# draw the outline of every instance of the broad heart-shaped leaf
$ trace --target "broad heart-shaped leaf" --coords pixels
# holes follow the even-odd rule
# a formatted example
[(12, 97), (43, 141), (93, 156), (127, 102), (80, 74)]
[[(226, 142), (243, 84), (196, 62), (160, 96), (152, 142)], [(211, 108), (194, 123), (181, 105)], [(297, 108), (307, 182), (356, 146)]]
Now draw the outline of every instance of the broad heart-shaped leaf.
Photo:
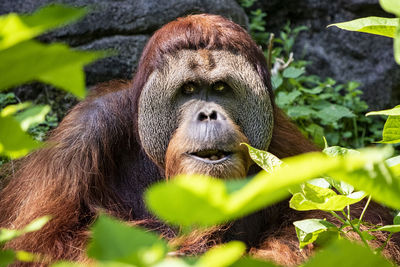
[[(145, 193), (145, 198), (148, 208), (162, 219), (171, 224), (189, 226), (208, 226), (218, 224), (247, 215), (257, 210), (281, 200), (288, 196), (288, 190), (294, 186), (307, 180), (331, 173), (338, 174), (355, 172), (376, 163), (382, 162), (387, 155), (387, 151), (382, 149), (374, 149), (355, 155), (347, 155), (343, 157), (329, 157), (322, 153), (318, 152), (309, 153), (289, 158), (283, 160), (282, 166), (270, 174), (264, 171), (261, 172), (251, 179), (247, 179), (242, 184), (235, 181), (226, 181), (197, 175), (189, 176), (180, 176), (165, 183), (160, 183), (153, 186)], [(390, 196), (397, 194), (393, 202), (392, 206), (400, 205), (400, 187), (391, 188), (389, 184), (380, 185), (381, 180), (372, 179), (368, 176), (364, 177), (348, 175), (344, 178), (358, 185), (357, 179), (365, 179), (374, 180), (368, 183), (381, 187), (380, 193), (391, 191)], [(235, 184), (235, 190), (229, 190), (231, 182)]]
[(11, 250), (0, 250), (0, 267), (6, 267), (10, 265), (10, 264), (14, 262), (15, 258), (15, 252)]
[(244, 243), (237, 241), (231, 241), (231, 242), (211, 249), (201, 256), (199, 260), (197, 261), (195, 266), (202, 267), (222, 267), (229, 266), (238, 260), (244, 254), (246, 250), (246, 246)]
[(372, 17), (365, 17), (367, 18), (362, 18), (350, 21), (328, 25), (328, 27), (335, 26), (342, 29), (350, 31), (355, 31), (373, 34), (380, 35), (388, 37), (395, 38), (397, 26), (400, 24), (398, 18), (394, 18)]
[(338, 231), (337, 227), (333, 224), (325, 220), (319, 219), (308, 219), (304, 220), (298, 221), (293, 222), (299, 242), (300, 249), (313, 242), (317, 240), (320, 234), (329, 230), (334, 231), (338, 236)]
[(381, 6), (386, 12), (394, 14), (398, 16), (400, 16), (400, 2), (397, 0), (381, 0), (379, 1)]
[(49, 30), (66, 24), (67, 23), (78, 19), (86, 13), (86, 9), (69, 7), (57, 4), (59, 5), (51, 5), (40, 9), (30, 15), (19, 15), (15, 13), (11, 13), (6, 15), (0, 16), (0, 50), (4, 49), (23, 41), (31, 39)]
[(394, 267), (391, 263), (380, 255), (376, 254), (368, 248), (351, 242), (345, 239), (341, 239), (334, 242), (327, 247), (322, 250), (314, 255), (311, 259), (302, 266), (307, 267), (332, 267), (345, 266), (380, 267)]
[(259, 166), (269, 173), (273, 172), (274, 169), (279, 167), (282, 163), (282, 161), (278, 158), (272, 154), (266, 151), (259, 150), (250, 146), (250, 145), (243, 143), (242, 144), (242, 145), (246, 145), (249, 151), (249, 154), (253, 161)]
[[(386, 160), (387, 165), (389, 166), (391, 171), (394, 175), (394, 176), (399, 178), (400, 180), (400, 156), (395, 156), (397, 157), (393, 157)], [(399, 223), (400, 225), (400, 220)]]
[(356, 192), (346, 196), (344, 195), (337, 195), (333, 190), (316, 186), (309, 183), (305, 183), (301, 186), (302, 192), (295, 193), (292, 197), (290, 201), (290, 207), (296, 210), (306, 211), (307, 210), (317, 210), (334, 211), (338, 211), (342, 210), (347, 206), (358, 202), (364, 198), (365, 194), (364, 192)]
[(73, 50), (63, 44), (52, 44), (46, 45), (32, 40), (23, 42), (4, 50), (0, 51), (0, 73), (3, 73), (0, 77), (0, 90), (35, 80), (50, 83), (67, 91), (72, 93), (82, 99), (86, 94), (84, 81), (83, 66), (98, 58), (105, 56), (105, 52), (90, 52)]
[(158, 235), (136, 227), (131, 227), (123, 223), (101, 214), (92, 227), (92, 237), (87, 252), (90, 257), (102, 261), (112, 261), (130, 264), (137, 266), (149, 266), (158, 262), (164, 258), (167, 252), (167, 246), (166, 242), (160, 239)]

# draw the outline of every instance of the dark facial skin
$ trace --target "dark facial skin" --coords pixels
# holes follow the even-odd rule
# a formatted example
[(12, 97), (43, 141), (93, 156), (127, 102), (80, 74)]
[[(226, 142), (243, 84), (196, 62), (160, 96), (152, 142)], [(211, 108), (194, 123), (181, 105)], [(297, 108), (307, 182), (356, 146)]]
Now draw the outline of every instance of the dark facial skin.
[(240, 143), (245, 142), (262, 149), (266, 149), (269, 143), (272, 129), (272, 108), (267, 90), (256, 73), (243, 57), (222, 51), (213, 51), (201, 52), (189, 50), (165, 59), (164, 68), (152, 74), (143, 90), (139, 103), (139, 133), (143, 147), (152, 160), (165, 169), (167, 177), (182, 173), (192, 173), (205, 174), (223, 178), (234, 177), (245, 177), (251, 163), (246, 150)]

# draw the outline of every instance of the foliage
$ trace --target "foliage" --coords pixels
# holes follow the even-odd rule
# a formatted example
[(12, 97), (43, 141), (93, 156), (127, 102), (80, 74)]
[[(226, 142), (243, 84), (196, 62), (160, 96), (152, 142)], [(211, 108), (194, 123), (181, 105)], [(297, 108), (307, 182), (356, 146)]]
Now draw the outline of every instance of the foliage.
[(329, 143), (333, 145), (356, 148), (362, 147), (376, 141), (380, 135), (380, 130), (383, 125), (383, 120), (367, 118), (363, 115), (369, 109), (365, 101), (361, 100), (362, 91), (358, 90), (359, 84), (355, 82), (350, 82), (343, 84), (339, 84), (331, 78), (323, 79), (316, 75), (310, 75), (306, 73), (306, 68), (311, 62), (295, 59), (292, 52), (296, 37), (301, 31), (308, 30), (304, 26), (292, 28), (288, 22), (277, 37), (272, 39), (272, 45), (268, 46), (271, 35), (265, 32), (265, 20), (266, 14), (259, 9), (250, 11), (250, 31), (254, 39), (263, 47), (265, 56), (270, 60), (273, 65), (271, 73), (273, 86), (275, 91), (277, 105), (284, 110), (291, 120), (299, 126), (303, 133), (322, 148), (324, 135)]
[(339, 23), (332, 24), (328, 26), (335, 26), (345, 30), (362, 32), (380, 35), (392, 38), (394, 39), (394, 54), (396, 62), (400, 65), (400, 25), (399, 21), (400, 13), (400, 3), (396, 0), (380, 0), (380, 5), (386, 12), (391, 13), (397, 16), (397, 18), (370, 17), (362, 18), (350, 21)]
[[(0, 70), (2, 74), (0, 78), (0, 91), (26, 82), (37, 81), (49, 83), (72, 93), (80, 98), (85, 97), (85, 86), (83, 66), (104, 55), (105, 53), (76, 51), (63, 44), (43, 44), (33, 39), (35, 37), (47, 31), (78, 19), (85, 14), (87, 10), (58, 5), (53, 5), (41, 9), (30, 15), (20, 15), (12, 13), (0, 17)], [(46, 115), (50, 110), (49, 105), (33, 106), (29, 103), (19, 103), (2, 108), (0, 115), (0, 155), (10, 158), (17, 158), (25, 155), (30, 151), (40, 146), (40, 142), (34, 140), (27, 134), (27, 130), (32, 126), (44, 121)], [(1, 95), (0, 101), (2, 105), (12, 102), (12, 93)], [(32, 134), (41, 132), (31, 130)]]

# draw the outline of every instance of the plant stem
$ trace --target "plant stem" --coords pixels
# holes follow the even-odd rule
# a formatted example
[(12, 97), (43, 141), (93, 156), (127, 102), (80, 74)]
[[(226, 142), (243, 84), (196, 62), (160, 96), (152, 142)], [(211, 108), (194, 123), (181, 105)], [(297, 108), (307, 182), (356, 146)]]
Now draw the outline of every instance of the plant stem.
[(333, 211), (329, 211), (330, 214), (336, 218), (342, 223), (344, 224), (347, 222), (340, 217), (340, 216)]
[(347, 205), (347, 219), (350, 220), (351, 220), (350, 206), (351, 205)]
[(272, 65), (272, 54), (273, 46), (274, 34), (272, 33), (270, 33), (270, 36), (268, 44), (268, 58), (267, 60), (268, 70), (271, 71)]
[(353, 229), (360, 237), (362, 241), (366, 246), (367, 247), (369, 248), (369, 245), (363, 236), (359, 229), (359, 228), (354, 225), (353, 224), (349, 219), (347, 222), (347, 224), (348, 222)]
[(371, 199), (371, 195), (369, 195), (368, 199), (365, 206), (364, 207), (359, 219), (360, 223), (361, 222), (364, 215), (369, 204)]

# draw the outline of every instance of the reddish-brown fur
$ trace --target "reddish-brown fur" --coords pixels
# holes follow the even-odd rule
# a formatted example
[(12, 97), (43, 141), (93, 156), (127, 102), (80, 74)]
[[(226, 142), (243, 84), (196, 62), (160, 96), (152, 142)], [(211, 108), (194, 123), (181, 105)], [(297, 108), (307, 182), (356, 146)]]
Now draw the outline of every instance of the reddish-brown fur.
[[(142, 150), (137, 132), (137, 122), (138, 100), (142, 89), (150, 74), (156, 69), (162, 67), (164, 54), (172, 54), (182, 49), (222, 49), (243, 55), (254, 67), (272, 95), (268, 69), (262, 52), (241, 27), (222, 17), (210, 15), (197, 15), (178, 19), (168, 24), (154, 34), (145, 47), (137, 72), (132, 82), (111, 82), (98, 86), (88, 98), (75, 107), (52, 133), (45, 147), (31, 154), (20, 162), (21, 168), (16, 172), (2, 191), (0, 197), (0, 226), (15, 229), (21, 228), (37, 217), (49, 214), (53, 216), (51, 222), (38, 232), (27, 234), (7, 244), (7, 248), (22, 249), (46, 255), (54, 259), (86, 260), (83, 252), (88, 236), (88, 227), (95, 219), (99, 211), (104, 211), (124, 220), (158, 229), (168, 238), (174, 235), (172, 230), (153, 220), (145, 208), (141, 196), (145, 188), (156, 181), (164, 179), (164, 172), (149, 159)], [(297, 213), (288, 208), (287, 202), (282, 202), (224, 229), (213, 230), (208, 234), (198, 234), (197, 238), (187, 239), (183, 245), (182, 251), (199, 252), (213, 244), (235, 238), (235, 230), (249, 229), (254, 231), (239, 237), (246, 240), (249, 245), (257, 247), (249, 251), (286, 265), (293, 265), (301, 262), (309, 255), (311, 250), (299, 251), (291, 222), (296, 219), (306, 217), (305, 213)], [(280, 158), (318, 149), (305, 138), (275, 105), (275, 120), (272, 140), (269, 150)], [(373, 220), (379, 215), (386, 224), (390, 218), (381, 207), (372, 207), (367, 213), (366, 219)], [(391, 253), (399, 260), (397, 247)], [(259, 246), (258, 240), (265, 236), (263, 245)], [(230, 230), (230, 236), (222, 236)], [(260, 221), (256, 218), (265, 218)]]

